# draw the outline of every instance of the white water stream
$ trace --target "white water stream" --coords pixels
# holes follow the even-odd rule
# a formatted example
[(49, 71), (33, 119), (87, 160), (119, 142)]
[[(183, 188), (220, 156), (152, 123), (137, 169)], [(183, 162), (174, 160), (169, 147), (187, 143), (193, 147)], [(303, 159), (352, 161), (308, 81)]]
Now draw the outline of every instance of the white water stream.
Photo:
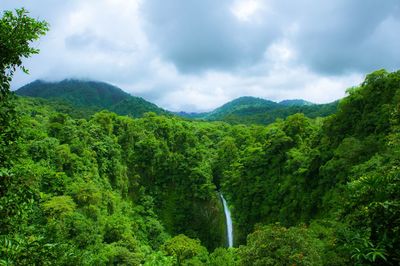
[(233, 230), (232, 223), (231, 214), (226, 201), (222, 194), (223, 193), (220, 193), (220, 197), (222, 201), (224, 209), (224, 211), (226, 219), (227, 237), (228, 241), (228, 247), (233, 247)]

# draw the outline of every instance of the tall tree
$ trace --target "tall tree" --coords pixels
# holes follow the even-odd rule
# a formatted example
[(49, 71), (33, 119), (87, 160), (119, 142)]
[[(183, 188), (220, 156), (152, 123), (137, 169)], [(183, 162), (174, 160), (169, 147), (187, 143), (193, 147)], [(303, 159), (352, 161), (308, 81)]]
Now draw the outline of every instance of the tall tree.
[(29, 71), (22, 65), (22, 59), (30, 57), (33, 54), (37, 54), (40, 50), (32, 47), (31, 48), (31, 43), (36, 40), (41, 36), (45, 34), (48, 29), (48, 24), (44, 21), (39, 21), (28, 16), (28, 12), (24, 8), (18, 9), (14, 13), (10, 11), (5, 11), (0, 21), (0, 100), (2, 100), (8, 94), (10, 86), (10, 82), (14, 73), (17, 68), (21, 68), (26, 74)]
[(8, 153), (5, 149), (16, 140), (16, 130), (15, 122), (16, 116), (13, 105), (10, 101), (10, 83), (15, 72), (19, 68), (28, 74), (28, 70), (23, 65), (23, 59), (39, 52), (37, 48), (31, 47), (32, 42), (36, 40), (41, 36), (45, 34), (48, 29), (48, 24), (44, 21), (39, 21), (28, 16), (28, 12), (24, 8), (18, 9), (14, 12), (10, 11), (5, 11), (0, 21), (0, 147), (4, 147), (0, 149), (0, 168), (6, 166), (2, 164), (8, 161), (6, 155)]

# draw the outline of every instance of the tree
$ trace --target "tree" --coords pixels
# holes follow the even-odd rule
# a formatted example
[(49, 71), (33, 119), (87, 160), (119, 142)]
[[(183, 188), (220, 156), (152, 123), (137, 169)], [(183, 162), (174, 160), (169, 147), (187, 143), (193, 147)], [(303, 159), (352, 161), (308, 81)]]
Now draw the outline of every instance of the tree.
[(241, 265), (322, 265), (320, 254), (321, 253), (319, 241), (311, 235), (307, 228), (303, 227), (295, 227), (287, 228), (276, 225), (267, 225), (269, 226), (257, 227), (256, 229), (252, 234), (248, 235), (246, 246), (241, 246), (238, 251), (241, 258)]
[(17, 68), (21, 68), (26, 74), (28, 71), (22, 64), (22, 59), (27, 58), (33, 54), (37, 54), (40, 50), (30, 46), (31, 42), (37, 40), (40, 36), (45, 34), (48, 29), (48, 24), (44, 21), (38, 21), (28, 16), (28, 12), (24, 8), (15, 10), (15, 14), (10, 11), (5, 11), (0, 21), (0, 100), (7, 96), (8, 92), (9, 92), (10, 82), (14, 73)]
[(165, 253), (170, 256), (174, 256), (177, 261), (177, 265), (200, 265), (207, 262), (208, 258), (208, 253), (206, 248), (202, 246), (199, 240), (195, 240), (181, 234), (165, 242), (164, 246), (162, 248)]
[[(22, 65), (22, 59), (39, 52), (39, 50), (31, 47), (31, 42), (36, 40), (48, 30), (48, 24), (43, 21), (38, 21), (27, 16), (28, 12), (24, 9), (18, 9), (14, 13), (6, 10), (0, 20), (0, 207), (0, 235), (9, 233), (8, 228), (15, 228), (14, 224), (24, 224), (21, 217), (32, 217), (33, 209), (33, 200), (28, 196), (25, 198), (20, 195), (30, 195), (18, 183), (20, 178), (11, 178), (13, 174), (11, 173), (10, 168), (12, 161), (18, 154), (18, 145), (15, 145), (18, 135), (18, 117), (15, 109), (15, 105), (10, 96), (10, 84), (13, 75), (17, 68), (21, 68), (26, 73), (28, 73), (27, 69)], [(24, 254), (23, 245), (21, 241), (8, 239), (7, 237), (3, 237), (3, 243), (7, 243), (7, 247), (13, 244), (12, 252), (0, 253), (0, 264), (7, 263), (12, 264), (17, 253)], [(14, 209), (11, 205), (16, 202), (21, 203)], [(19, 223), (8, 223), (14, 219)], [(15, 213), (6, 213), (12, 209)], [(16, 189), (20, 194), (15, 193)]]
[(14, 106), (10, 100), (9, 94), (10, 90), (10, 84), (13, 75), (17, 68), (21, 68), (26, 74), (28, 71), (22, 64), (22, 59), (28, 57), (33, 54), (37, 54), (39, 50), (30, 46), (32, 41), (36, 40), (48, 30), (48, 24), (43, 21), (38, 21), (32, 18), (28, 17), (28, 13), (24, 8), (15, 10), (15, 14), (10, 11), (5, 11), (0, 21), (0, 148), (0, 167), (4, 167), (8, 160), (6, 155), (10, 152), (6, 149), (17, 138), (16, 133), (16, 127), (15, 123), (16, 117)]

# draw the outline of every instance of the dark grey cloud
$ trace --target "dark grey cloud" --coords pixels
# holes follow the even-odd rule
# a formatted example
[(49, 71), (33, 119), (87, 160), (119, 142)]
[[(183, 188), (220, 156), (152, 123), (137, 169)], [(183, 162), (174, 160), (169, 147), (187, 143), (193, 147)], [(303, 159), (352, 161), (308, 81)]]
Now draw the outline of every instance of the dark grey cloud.
[(200, 72), (211, 69), (226, 70), (231, 70), (241, 66), (251, 65), (261, 60), (263, 54), (268, 46), (279, 34), (279, 26), (273, 16), (267, 17), (262, 17), (255, 22), (240, 22), (231, 11), (233, 1), (227, 0), (201, 0), (173, 0), (169, 1), (159, 0), (145, 0), (143, 4), (143, 13), (147, 28), (147, 33), (151, 42), (157, 46), (162, 56), (167, 60), (175, 64), (181, 72)]
[[(299, 62), (305, 64), (315, 71), (327, 74), (339, 74), (347, 71), (366, 72), (381, 68), (396, 68), (400, 67), (399, 49), (392, 49), (400, 46), (399, 10), (400, 2), (396, 0), (379, 1), (375, 0), (339, 0), (330, 2), (305, 0), (296, 2), (293, 9), (289, 10), (290, 14), (289, 18), (293, 18), (293, 23), (297, 24), (298, 30), (291, 40), (299, 56)], [(280, 5), (282, 12), (287, 7)]]
[[(349, 72), (365, 72), (384, 67), (391, 69), (400, 67), (399, 50), (392, 48), (400, 45), (400, 20), (399, 11), (400, 1), (396, 0), (379, 1), (375, 0), (356, 0), (316, 1), (312, 0), (286, 1), (257, 1), (266, 5), (266, 7), (256, 21), (239, 21), (231, 11), (234, 1), (224, 0), (219, 1), (209, 0), (200, 1), (192, 0), (146, 0), (143, 7), (144, 18), (147, 23), (147, 33), (150, 40), (159, 50), (163, 58), (175, 64), (182, 73), (196, 73), (214, 69), (229, 71), (253, 65), (262, 61), (265, 50), (272, 44), (286, 38), (297, 53), (297, 62), (323, 74), (334, 75)], [(289, 27), (295, 27), (296, 31), (290, 32)]]

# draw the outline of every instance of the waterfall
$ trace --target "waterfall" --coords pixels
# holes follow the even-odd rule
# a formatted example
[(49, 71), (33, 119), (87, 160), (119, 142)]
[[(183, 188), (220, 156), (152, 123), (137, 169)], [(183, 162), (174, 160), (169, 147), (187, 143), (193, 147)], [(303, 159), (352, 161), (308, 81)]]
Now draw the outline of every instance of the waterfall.
[(224, 211), (226, 219), (227, 237), (228, 241), (228, 247), (233, 247), (233, 230), (232, 223), (231, 214), (226, 201), (222, 194), (223, 193), (220, 193), (220, 197), (222, 201), (224, 209)]

